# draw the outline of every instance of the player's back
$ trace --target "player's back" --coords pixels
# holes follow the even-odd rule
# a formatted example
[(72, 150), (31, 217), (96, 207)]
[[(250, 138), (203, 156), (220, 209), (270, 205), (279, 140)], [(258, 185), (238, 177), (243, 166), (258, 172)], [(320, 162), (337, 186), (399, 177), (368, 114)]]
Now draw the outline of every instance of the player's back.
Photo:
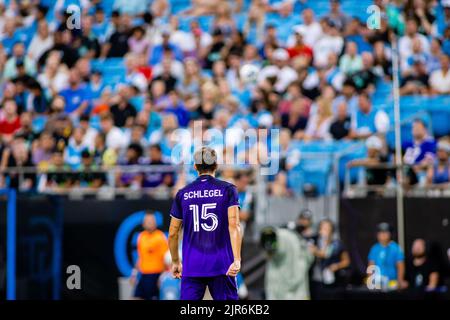
[(201, 175), (193, 182), (178, 192), (171, 211), (171, 215), (176, 218), (183, 220), (183, 276), (194, 277), (208, 277), (212, 276), (225, 275), (230, 265), (233, 261), (233, 254), (230, 240), (228, 224), (228, 208), (232, 206), (238, 205), (238, 196), (235, 186), (227, 182), (217, 179), (210, 175)]

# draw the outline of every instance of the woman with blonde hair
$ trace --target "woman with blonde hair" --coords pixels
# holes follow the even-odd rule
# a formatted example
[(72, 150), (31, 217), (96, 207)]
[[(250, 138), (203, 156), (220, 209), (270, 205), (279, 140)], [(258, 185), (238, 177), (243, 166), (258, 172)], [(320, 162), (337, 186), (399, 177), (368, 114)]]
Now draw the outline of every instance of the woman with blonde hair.
[(204, 80), (201, 74), (201, 70), (199, 66), (197, 61), (193, 58), (185, 58), (184, 61), (184, 72), (182, 81), (178, 82), (177, 88), (176, 88), (180, 95), (183, 99), (187, 98), (191, 98), (199, 95), (201, 86), (203, 84)]
[(310, 116), (305, 132), (305, 141), (318, 140), (330, 140), (331, 138), (329, 131), (330, 126), (333, 118), (332, 109), (332, 100), (328, 98), (321, 97), (317, 102), (317, 112)]

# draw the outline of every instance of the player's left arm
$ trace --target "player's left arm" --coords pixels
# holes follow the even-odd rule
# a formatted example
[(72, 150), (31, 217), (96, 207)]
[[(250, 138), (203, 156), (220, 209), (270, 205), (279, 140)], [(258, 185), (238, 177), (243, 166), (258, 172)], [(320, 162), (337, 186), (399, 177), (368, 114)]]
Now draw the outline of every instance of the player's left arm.
[(229, 268), (227, 275), (231, 276), (235, 276), (239, 273), (241, 266), (241, 251), (242, 237), (240, 224), (239, 209), (239, 205), (233, 205), (228, 208), (228, 215), (229, 231), (232, 248), (234, 258), (234, 262)]

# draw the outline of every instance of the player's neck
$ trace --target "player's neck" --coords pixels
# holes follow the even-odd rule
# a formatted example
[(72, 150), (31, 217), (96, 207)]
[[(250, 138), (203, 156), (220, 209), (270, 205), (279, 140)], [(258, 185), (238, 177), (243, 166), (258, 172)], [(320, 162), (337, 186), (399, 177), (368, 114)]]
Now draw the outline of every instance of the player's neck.
[(215, 177), (215, 172), (210, 172), (206, 173), (202, 173), (200, 174), (199, 172), (198, 176), (200, 177), (204, 176), (208, 176)]

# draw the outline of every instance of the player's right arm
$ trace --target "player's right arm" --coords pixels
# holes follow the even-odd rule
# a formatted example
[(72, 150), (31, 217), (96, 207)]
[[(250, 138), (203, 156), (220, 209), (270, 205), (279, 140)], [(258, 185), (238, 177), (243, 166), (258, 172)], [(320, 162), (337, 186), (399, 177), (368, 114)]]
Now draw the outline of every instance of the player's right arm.
[(179, 236), (182, 223), (182, 220), (172, 217), (171, 220), (169, 230), (169, 248), (172, 260), (172, 273), (175, 278), (181, 278), (182, 267), (179, 255)]
[(182, 210), (180, 202), (180, 191), (175, 196), (170, 213), (171, 217), (171, 220), (169, 228), (169, 250), (171, 255), (172, 261), (172, 273), (175, 278), (181, 278), (182, 268), (181, 261), (179, 255), (179, 236), (183, 218)]

